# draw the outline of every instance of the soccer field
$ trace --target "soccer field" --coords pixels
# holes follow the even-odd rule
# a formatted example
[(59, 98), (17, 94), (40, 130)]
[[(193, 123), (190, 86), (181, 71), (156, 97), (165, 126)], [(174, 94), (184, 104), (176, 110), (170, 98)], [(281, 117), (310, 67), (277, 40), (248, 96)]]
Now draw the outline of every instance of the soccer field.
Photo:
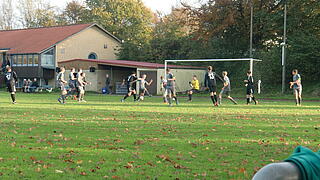
[(213, 107), (209, 98), (195, 97), (193, 103), (188, 103), (180, 97), (181, 105), (169, 108), (159, 97), (145, 98), (144, 102), (133, 103), (130, 97), (126, 103), (120, 103), (121, 96), (113, 96), (91, 95), (86, 96), (87, 103), (78, 103), (74, 101), (68, 101), (66, 105), (57, 104), (57, 94), (17, 94), (17, 105), (11, 105), (9, 94), (5, 92), (0, 92), (1, 125), (0, 134), (0, 179), (99, 179), (107, 178), (114, 179), (250, 179), (256, 171), (264, 165), (282, 160), (288, 157), (297, 145), (304, 145), (315, 151), (320, 149), (320, 102), (304, 102), (302, 107), (296, 107), (293, 101), (263, 101), (258, 105), (244, 105), (246, 100), (240, 100), (238, 105), (233, 105), (224, 99), (222, 107)]

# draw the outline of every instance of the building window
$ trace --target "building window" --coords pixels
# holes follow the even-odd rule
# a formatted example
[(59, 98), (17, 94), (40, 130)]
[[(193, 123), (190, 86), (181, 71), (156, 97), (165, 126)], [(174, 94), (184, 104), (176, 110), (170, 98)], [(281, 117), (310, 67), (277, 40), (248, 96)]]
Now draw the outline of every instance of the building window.
[(12, 56), (12, 66), (16, 66), (17, 64), (17, 56)]
[(29, 66), (33, 66), (33, 55), (28, 55), (28, 64)]
[(53, 66), (55, 65), (54, 58), (54, 49), (52, 48), (41, 55), (41, 65), (44, 66)]
[(23, 66), (27, 66), (27, 55), (23, 55)]
[(39, 56), (38, 55), (34, 55), (34, 66), (38, 66), (39, 62)]
[(18, 55), (17, 57), (18, 61), (17, 60), (17, 65), (20, 66), (23, 64), (22, 57), (22, 55)]
[(106, 44), (104, 44), (104, 49), (107, 49), (108, 47), (108, 45)]
[(88, 57), (88, 59), (97, 59), (97, 54), (95, 53), (90, 53)]

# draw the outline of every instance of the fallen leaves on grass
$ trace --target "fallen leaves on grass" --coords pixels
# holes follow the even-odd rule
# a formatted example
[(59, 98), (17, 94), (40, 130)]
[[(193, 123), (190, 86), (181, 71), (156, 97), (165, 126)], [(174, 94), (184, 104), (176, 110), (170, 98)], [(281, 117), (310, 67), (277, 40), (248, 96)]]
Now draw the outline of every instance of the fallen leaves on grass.
[(132, 162), (128, 162), (127, 165), (123, 166), (128, 169), (135, 167), (133, 165), (134, 161), (130, 161)]
[(165, 155), (158, 155), (155, 157), (162, 159), (164, 161), (166, 161), (172, 164), (174, 168), (179, 169), (185, 169), (188, 168), (184, 166), (179, 164), (171, 159), (170, 158), (169, 156)]
[(145, 142), (142, 140), (138, 140), (134, 142), (134, 145), (143, 145)]
[(64, 173), (64, 171), (59, 170), (55, 170), (56, 173)]

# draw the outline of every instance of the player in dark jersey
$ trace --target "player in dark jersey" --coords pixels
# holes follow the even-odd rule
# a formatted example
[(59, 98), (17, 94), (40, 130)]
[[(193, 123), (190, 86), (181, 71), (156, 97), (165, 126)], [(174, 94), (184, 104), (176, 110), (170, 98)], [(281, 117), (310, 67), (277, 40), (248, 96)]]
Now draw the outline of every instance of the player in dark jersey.
[(76, 90), (76, 83), (77, 79), (75, 73), (76, 75), (75, 70), (75, 68), (71, 68), (70, 72), (68, 76), (69, 78), (69, 83), (68, 81), (69, 88), (68, 92), (67, 97), (72, 97), (74, 94)]
[(293, 77), (293, 81), (291, 82), (290, 83), (290, 88), (293, 89), (296, 101), (296, 105), (299, 106), (301, 106), (302, 96), (302, 90), (301, 77), (299, 73), (298, 75), (298, 70), (296, 69), (295, 68), (292, 72)]
[(227, 71), (223, 71), (222, 74), (224, 82), (224, 86), (221, 91), (219, 95), (219, 105), (221, 105), (222, 99), (223, 94), (225, 94), (229, 100), (233, 102), (235, 104), (237, 104), (237, 102), (230, 96), (231, 88), (230, 80), (228, 76), (226, 75), (228, 75)]
[(248, 79), (244, 80), (246, 88), (246, 91), (247, 105), (251, 104), (250, 103), (250, 97), (252, 100), (257, 106), (258, 102), (255, 98), (254, 95), (254, 82), (252, 74), (253, 73), (249, 70), (248, 72), (247, 70), (247, 78)]
[(205, 78), (204, 83), (205, 87), (209, 89), (210, 94), (212, 102), (213, 102), (214, 106), (219, 106), (217, 96), (217, 84), (216, 80), (218, 79), (223, 82), (224, 82), (221, 77), (217, 74), (215, 72), (213, 67), (212, 66), (208, 66), (208, 70), (206, 74), (205, 73)]
[(6, 68), (5, 79), (7, 88), (9, 93), (11, 94), (12, 104), (16, 104), (16, 99), (15, 95), (16, 91), (15, 83), (17, 82), (17, 76), (15, 72), (13, 71), (12, 70), (10, 66), (7, 66)]
[(137, 79), (136, 72), (132, 72), (132, 73), (129, 77), (128, 75), (127, 81), (127, 85), (128, 93), (123, 97), (125, 98), (121, 99), (121, 102), (124, 102), (125, 100), (126, 99), (132, 95), (133, 95), (134, 99), (134, 101), (138, 100), (136, 98), (136, 87)]
[(59, 87), (61, 91), (61, 95), (58, 99), (59, 103), (64, 104), (65, 104), (65, 100), (67, 93), (66, 87), (64, 86), (68, 83), (67, 82), (64, 77), (65, 69), (66, 68), (62, 67), (61, 66), (60, 71), (57, 76), (57, 80)]
[(167, 72), (166, 85), (166, 91), (167, 95), (169, 98), (168, 97), (169, 106), (172, 106), (172, 100), (174, 99), (176, 103), (177, 106), (179, 103), (179, 102), (176, 95), (176, 79), (172, 72), (171, 73), (171, 69), (168, 68), (166, 71)]
[[(77, 80), (76, 79), (76, 84), (75, 82), (76, 87), (77, 97), (79, 100), (80, 93), (79, 84)], [(81, 68), (79, 68), (75, 78), (78, 79), (81, 75), (82, 71), (83, 72)]]

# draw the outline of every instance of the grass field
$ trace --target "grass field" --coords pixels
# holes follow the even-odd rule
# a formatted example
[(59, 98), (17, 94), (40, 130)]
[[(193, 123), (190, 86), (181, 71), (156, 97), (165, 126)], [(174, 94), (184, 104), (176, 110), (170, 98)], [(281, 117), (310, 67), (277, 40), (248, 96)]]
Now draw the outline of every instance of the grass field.
[(0, 134), (0, 179), (101, 179), (105, 178), (114, 179), (250, 179), (255, 172), (264, 165), (282, 160), (289, 156), (297, 145), (303, 145), (315, 150), (320, 149), (320, 102), (305, 102), (303, 107), (295, 107), (293, 101), (261, 101), (260, 105), (244, 106), (244, 100), (240, 101), (240, 105), (233, 105), (225, 100), (223, 106), (216, 108), (212, 107), (209, 98), (195, 98), (194, 102), (186, 103), (182, 98), (180, 106), (171, 108), (161, 102), (159, 97), (146, 98), (145, 102), (133, 103), (131, 98), (125, 103), (120, 103), (120, 96), (114, 96), (90, 95), (86, 97), (88, 103), (77, 103), (71, 100), (65, 106), (57, 103), (57, 94), (17, 94), (18, 105), (11, 105), (8, 92), (0, 92), (1, 125)]

